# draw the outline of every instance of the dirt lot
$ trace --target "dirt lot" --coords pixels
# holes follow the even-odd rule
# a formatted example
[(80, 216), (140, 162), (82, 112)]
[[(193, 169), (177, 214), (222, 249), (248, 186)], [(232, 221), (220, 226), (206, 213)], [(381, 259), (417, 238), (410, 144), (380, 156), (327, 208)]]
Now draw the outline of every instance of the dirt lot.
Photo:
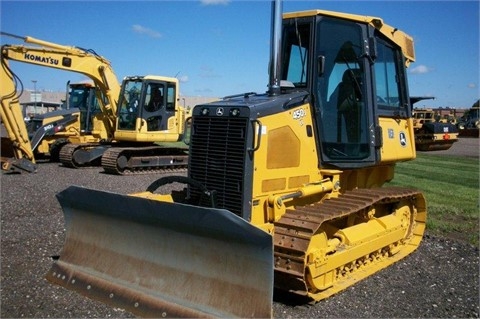
[[(59, 254), (64, 241), (64, 227), (63, 214), (54, 195), (72, 184), (122, 193), (141, 191), (162, 175), (114, 176), (104, 174), (98, 168), (75, 170), (61, 167), (54, 163), (40, 163), (37, 174), (1, 175), (1, 301), (0, 318), (53, 318), (132, 317), (130, 313), (95, 302), (47, 282), (44, 277), (53, 262), (51, 257)], [(418, 250), (403, 260), (337, 295), (313, 305), (306, 305), (289, 295), (276, 293), (273, 311), (274, 317), (293, 318), (405, 318), (418, 317), (441, 318), (479, 318), (479, 249), (466, 243), (431, 236), (427, 233)], [(478, 157), (478, 139), (465, 138), (449, 150), (436, 153), (440, 156), (457, 155)]]

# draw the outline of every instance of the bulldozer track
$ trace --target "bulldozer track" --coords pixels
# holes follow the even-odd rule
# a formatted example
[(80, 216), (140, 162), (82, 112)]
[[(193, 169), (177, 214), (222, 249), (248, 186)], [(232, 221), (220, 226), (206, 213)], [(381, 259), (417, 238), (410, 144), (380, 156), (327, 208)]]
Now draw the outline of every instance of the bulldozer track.
[(102, 166), (107, 174), (122, 175), (133, 175), (159, 173), (177, 173), (186, 171), (188, 164), (188, 156), (183, 149), (171, 148), (165, 148), (154, 146), (148, 147), (117, 147), (108, 149), (102, 156)]
[[(407, 254), (400, 254), (402, 258), (415, 249), (422, 237), (423, 231), (416, 231), (418, 224), (424, 222), (416, 220), (416, 206), (412, 215), (409, 230), (401, 242), (387, 243), (384, 247), (347, 261), (333, 271), (333, 287), (325, 290), (316, 290), (312, 288), (307, 275), (307, 264), (309, 258), (307, 251), (310, 246), (313, 236), (321, 232), (322, 224), (344, 217), (362, 213), (377, 205), (387, 205), (396, 203), (403, 199), (414, 203), (417, 196), (422, 196), (418, 190), (405, 188), (379, 188), (377, 189), (358, 189), (347, 191), (337, 198), (329, 199), (317, 204), (289, 209), (275, 224), (274, 244), (275, 282), (280, 287), (289, 287), (290, 292), (309, 297), (317, 301), (325, 298), (343, 289), (357, 281), (354, 277), (358, 275), (358, 279), (364, 278), (376, 271), (369, 272), (368, 268), (376, 264), (385, 263), (385, 266), (375, 266), (377, 270), (394, 262), (391, 256), (398, 252), (393, 250), (410, 244)], [(336, 253), (332, 255), (325, 254), (324, 262), (328, 264), (328, 259)], [(348, 247), (339, 246), (338, 250), (348, 249)], [(344, 283), (343, 281), (352, 281), (352, 277), (355, 281), (351, 283)], [(326, 249), (326, 247), (318, 247), (318, 249)]]

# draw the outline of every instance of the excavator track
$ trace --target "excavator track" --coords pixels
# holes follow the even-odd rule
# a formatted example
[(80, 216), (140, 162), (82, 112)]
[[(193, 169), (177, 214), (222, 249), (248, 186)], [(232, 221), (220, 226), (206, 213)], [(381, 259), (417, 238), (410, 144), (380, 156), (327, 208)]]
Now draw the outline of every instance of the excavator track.
[(181, 148), (171, 148), (156, 146), (147, 146), (145, 147), (116, 147), (106, 150), (102, 157), (102, 166), (106, 173), (118, 175), (140, 174), (163, 173), (174, 173), (186, 171), (188, 164), (188, 155), (186, 150)]
[(326, 298), (342, 290), (413, 252), (418, 246), (425, 230), (426, 206), (423, 195), (415, 189), (399, 188), (376, 188), (374, 189), (358, 189), (347, 191), (337, 198), (327, 199), (320, 203), (288, 210), (275, 224), (274, 246), (275, 280), (276, 287), (301, 295), (306, 296), (316, 301)]
[[(70, 143), (63, 146), (60, 150), (60, 155), (59, 153), (60, 162), (63, 166), (71, 168), (82, 168), (87, 167), (98, 166), (98, 160), (93, 162), (88, 160), (88, 156), (81, 156), (80, 153), (81, 152), (88, 154), (88, 150), (94, 148), (98, 148), (102, 144), (96, 143), (84, 143), (80, 144)], [(87, 152), (83, 152), (84, 149)]]

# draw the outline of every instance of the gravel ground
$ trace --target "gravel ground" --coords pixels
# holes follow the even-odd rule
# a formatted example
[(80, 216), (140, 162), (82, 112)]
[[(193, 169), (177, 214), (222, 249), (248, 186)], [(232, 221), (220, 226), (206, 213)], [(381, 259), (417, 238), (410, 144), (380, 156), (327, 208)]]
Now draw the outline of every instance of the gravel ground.
[[(64, 224), (62, 211), (54, 195), (72, 184), (122, 193), (142, 191), (162, 174), (135, 176), (113, 176), (104, 174), (97, 168), (77, 170), (64, 168), (54, 163), (40, 163), (37, 174), (1, 175), (1, 301), (0, 318), (80, 318), (103, 317), (128, 318), (133, 317), (130, 313), (95, 302), (75, 293), (49, 283), (44, 277), (52, 263), (51, 256), (59, 255), (64, 239)], [(275, 292), (273, 311), (274, 317), (293, 318), (333, 318), (417, 318), (421, 317), (438, 318), (479, 318), (479, 247), (445, 238), (429, 236), (428, 231), (417, 252), (390, 267), (358, 283), (347, 290), (314, 305), (310, 305), (289, 295)], [(453, 146), (462, 150), (470, 149), (469, 155), (478, 157), (478, 139), (465, 139), (465, 143)]]

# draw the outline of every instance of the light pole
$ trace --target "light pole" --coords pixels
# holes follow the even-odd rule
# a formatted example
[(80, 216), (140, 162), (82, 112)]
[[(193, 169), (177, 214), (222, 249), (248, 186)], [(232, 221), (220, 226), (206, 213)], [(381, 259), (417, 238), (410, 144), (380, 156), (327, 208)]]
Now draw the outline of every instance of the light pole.
[(32, 80), (32, 81), (34, 85), (34, 112), (36, 116), (37, 113), (37, 102), (36, 87), (37, 80)]

